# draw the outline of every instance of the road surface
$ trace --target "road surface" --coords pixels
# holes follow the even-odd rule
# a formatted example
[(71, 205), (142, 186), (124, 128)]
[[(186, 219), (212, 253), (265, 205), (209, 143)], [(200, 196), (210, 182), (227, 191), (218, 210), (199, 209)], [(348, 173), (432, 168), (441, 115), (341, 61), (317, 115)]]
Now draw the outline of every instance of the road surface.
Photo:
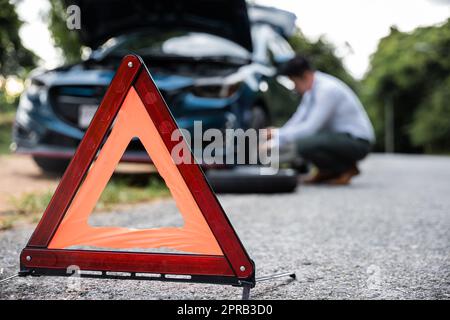
[[(297, 281), (281, 280), (260, 283), (252, 292), (253, 299), (450, 299), (450, 157), (373, 155), (362, 163), (363, 174), (349, 187), (301, 186), (296, 193), (281, 195), (224, 195), (219, 198), (257, 267), (257, 276), (290, 271), (296, 271)], [(241, 289), (222, 286), (138, 281), (97, 280), (84, 279), (79, 283), (68, 282), (67, 278), (17, 278), (0, 285), (0, 299), (232, 299), (240, 299)], [(137, 227), (146, 227), (181, 224), (172, 200), (162, 200), (156, 203), (136, 206), (124, 212), (97, 214), (90, 221), (96, 225), (123, 225)], [(3, 270), (2, 278), (15, 273), (18, 267), (18, 255), (33, 230), (33, 226), (26, 226), (0, 233), (0, 266)]]

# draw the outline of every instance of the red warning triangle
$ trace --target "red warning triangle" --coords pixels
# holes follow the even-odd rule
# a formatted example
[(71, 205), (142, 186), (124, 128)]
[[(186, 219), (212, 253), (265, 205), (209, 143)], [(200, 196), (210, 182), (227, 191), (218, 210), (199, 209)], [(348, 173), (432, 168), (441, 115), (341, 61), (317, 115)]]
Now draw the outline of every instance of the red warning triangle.
[[(201, 169), (196, 163), (192, 154), (190, 163), (175, 164), (171, 156), (171, 149), (181, 141), (172, 141), (171, 136), (178, 127), (142, 60), (138, 56), (130, 55), (124, 58), (104, 98), (33, 235), (20, 255), (21, 274), (50, 275), (66, 275), (69, 267), (76, 266), (85, 271), (101, 271), (102, 276), (108, 277), (108, 272), (127, 272), (133, 278), (139, 278), (136, 274), (161, 274), (160, 280), (169, 280), (166, 275), (188, 275), (193, 282), (225, 283), (245, 286), (254, 285), (254, 266), (207, 181)], [(184, 226), (149, 229), (132, 229), (121, 227), (94, 227), (89, 225), (88, 219), (129, 143), (135, 137), (139, 138), (170, 191), (184, 220)], [(147, 249), (168, 248), (183, 252), (182, 254), (117, 251), (121, 249)], [(73, 247), (95, 247), (95, 250), (70, 249)]]

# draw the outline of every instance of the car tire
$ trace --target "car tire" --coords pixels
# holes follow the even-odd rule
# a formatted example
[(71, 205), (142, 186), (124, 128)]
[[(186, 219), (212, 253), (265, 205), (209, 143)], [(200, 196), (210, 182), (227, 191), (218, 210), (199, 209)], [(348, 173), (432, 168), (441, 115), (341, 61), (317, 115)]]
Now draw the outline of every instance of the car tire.
[(60, 175), (63, 174), (70, 162), (70, 159), (64, 159), (52, 158), (37, 156), (33, 156), (34, 161), (41, 170), (45, 173), (52, 174), (56, 174)]
[(295, 191), (298, 183), (297, 171), (290, 169), (280, 169), (275, 174), (267, 175), (261, 175), (261, 167), (255, 166), (239, 166), (232, 169), (222, 169), (224, 170), (212, 169), (207, 171), (206, 176), (213, 190), (217, 193), (233, 193), (237, 194), (260, 193), (289, 193)]

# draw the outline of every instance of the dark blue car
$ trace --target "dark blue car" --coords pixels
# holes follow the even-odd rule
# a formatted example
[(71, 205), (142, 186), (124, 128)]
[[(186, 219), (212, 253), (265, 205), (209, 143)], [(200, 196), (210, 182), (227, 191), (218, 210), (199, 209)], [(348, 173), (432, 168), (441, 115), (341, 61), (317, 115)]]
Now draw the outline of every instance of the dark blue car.
[[(296, 100), (291, 91), (293, 85), (287, 78), (276, 75), (276, 64), (292, 57), (294, 53), (286, 39), (295, 29), (295, 15), (285, 11), (259, 6), (247, 6), (244, 0), (217, 0), (125, 1), (121, 0), (105, 1), (78, 0), (65, 3), (78, 5), (81, 9), (82, 24), (80, 34), (83, 44), (93, 50), (88, 59), (80, 63), (44, 72), (33, 72), (29, 84), (20, 101), (13, 132), (13, 147), (17, 153), (32, 155), (37, 164), (45, 171), (60, 171), (65, 168), (84, 134), (107, 88), (122, 57), (131, 52), (136, 53), (143, 57), (157, 85), (181, 128), (192, 130), (194, 121), (202, 121), (203, 129), (214, 128), (222, 130), (233, 128), (261, 128), (270, 124), (276, 110)], [(137, 139), (131, 143), (121, 161), (142, 162), (151, 161)]]

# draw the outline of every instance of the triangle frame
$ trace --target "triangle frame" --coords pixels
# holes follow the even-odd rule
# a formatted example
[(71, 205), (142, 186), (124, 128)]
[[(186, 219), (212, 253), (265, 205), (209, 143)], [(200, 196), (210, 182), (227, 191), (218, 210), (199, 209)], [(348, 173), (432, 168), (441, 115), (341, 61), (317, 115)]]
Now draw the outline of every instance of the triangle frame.
[[(171, 150), (180, 141), (172, 141), (171, 133), (178, 128), (172, 115), (142, 59), (136, 55), (127, 55), (122, 61), (92, 121), (74, 155), (38, 225), (20, 256), (20, 275), (43, 275), (70, 276), (67, 270), (72, 266), (77, 266), (81, 270), (86, 272), (82, 276), (91, 277), (122, 278), (112, 274), (117, 272), (130, 274), (125, 278), (140, 279), (194, 282), (224, 284), (247, 287), (255, 287), (255, 266), (246, 251), (199, 166), (191, 153), (192, 162), (177, 164), (177, 168), (202, 214), (221, 250), (224, 255), (155, 253), (66, 249), (55, 249), (49, 247), (71, 204), (106, 138), (111, 127), (129, 92), (133, 90), (137, 93), (146, 111), (152, 120), (167, 150)], [(147, 276), (150, 274), (158, 274), (158, 276)], [(175, 277), (174, 275), (187, 277)]]

